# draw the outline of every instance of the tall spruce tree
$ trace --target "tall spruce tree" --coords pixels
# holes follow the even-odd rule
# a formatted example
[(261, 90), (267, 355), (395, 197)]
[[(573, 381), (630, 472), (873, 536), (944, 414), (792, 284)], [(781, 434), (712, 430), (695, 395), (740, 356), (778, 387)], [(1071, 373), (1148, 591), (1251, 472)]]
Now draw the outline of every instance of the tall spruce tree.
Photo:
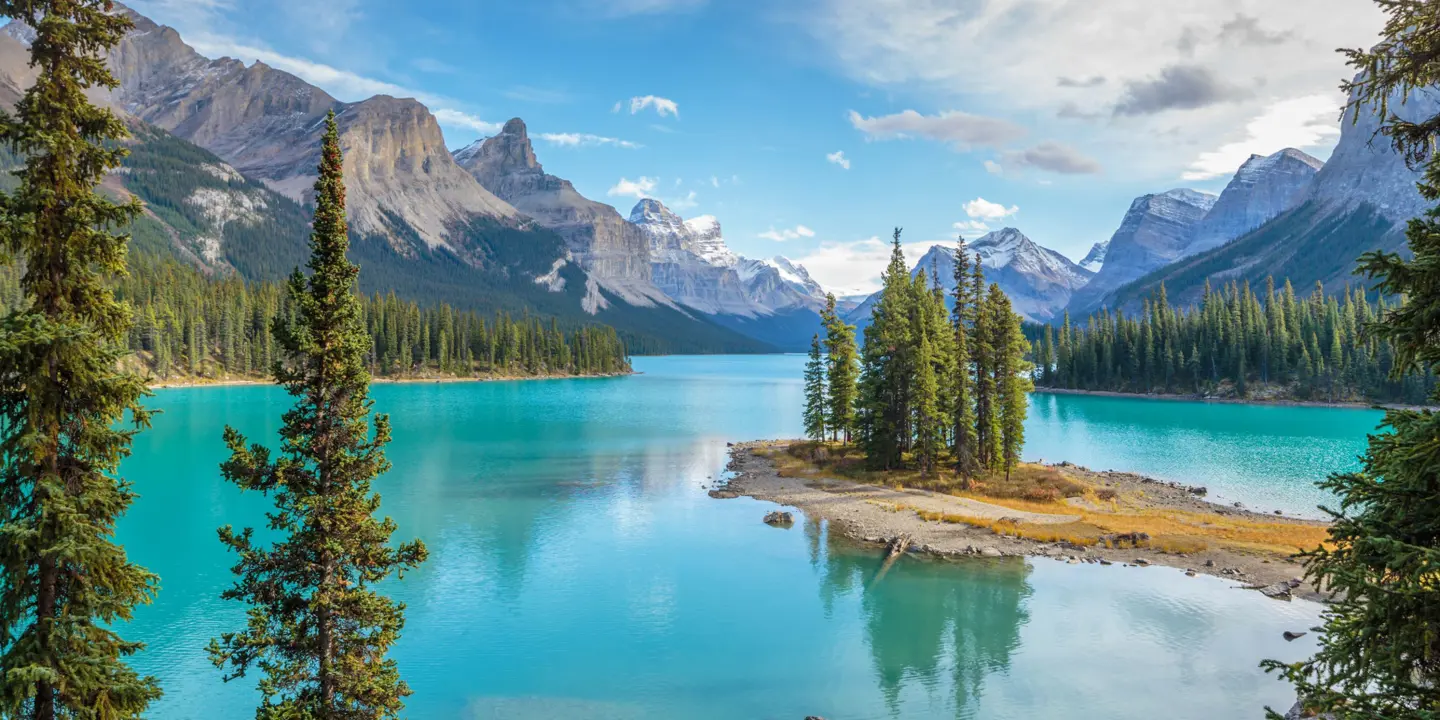
[(806, 401), (803, 418), (807, 436), (813, 440), (822, 441), (826, 438), (827, 420), (826, 362), (821, 350), (821, 343), (818, 333), (812, 337), (812, 345), (804, 376)]
[[(116, 232), (140, 211), (136, 201), (118, 206), (96, 191), (105, 174), (121, 163), (126, 127), (113, 113), (88, 101), (86, 92), (117, 87), (103, 57), (133, 25), (105, 0), (2, 0), (0, 14), (34, 27), (30, 51), (36, 78), (11, 114), (0, 114), (0, 142), (24, 161), (16, 191), (0, 199), (0, 260), (9, 255), (23, 262), (20, 305), (0, 322), (0, 716), (9, 718), (118, 720), (142, 717), (160, 692), (155, 678), (140, 677), (124, 660), (142, 648), (117, 634), (136, 605), (151, 602), (157, 578), (131, 561), (113, 539), (116, 522), (135, 498), (130, 485), (115, 475), (135, 432), (147, 425), (149, 415), (139, 402), (147, 394), (142, 377), (117, 370), (131, 323), (129, 308), (115, 300), (109, 284), (125, 273), (127, 236)], [(134, 430), (119, 427), (127, 411), (134, 422)]]
[[(1307, 577), (1336, 597), (1325, 609), (1321, 647), (1315, 656), (1299, 664), (1265, 663), (1295, 684), (1305, 706), (1338, 719), (1433, 720), (1440, 717), (1440, 563), (1440, 465), (1436, 452), (1440, 415), (1430, 411), (1392, 410), (1383, 423), (1392, 431), (1372, 435), (1359, 472), (1335, 474), (1320, 485), (1339, 497), (1327, 544), (1306, 554)], [(1345, 51), (1361, 75), (1344, 87), (1351, 92), (1350, 110), (1358, 115), (1375, 105), (1383, 120), (1382, 131), (1412, 163), (1425, 165), (1419, 191), (1428, 201), (1440, 200), (1440, 162), (1432, 154), (1440, 134), (1440, 115), (1407, 122), (1387, 113), (1390, 98), (1440, 83), (1440, 4), (1410, 0), (1377, 0), (1389, 16), (1382, 41), (1370, 50)], [(1394, 346), (1396, 373), (1417, 369), (1434, 372), (1440, 359), (1440, 206), (1409, 222), (1407, 237), (1412, 260), (1387, 252), (1369, 252), (1361, 258), (1360, 268), (1378, 281), (1379, 292), (1406, 299), (1399, 307), (1387, 310), (1367, 330)], [(1306, 348), (1304, 352), (1320, 363), (1318, 348)], [(1332, 354), (1331, 369), (1342, 361)]]
[(859, 373), (855, 332), (855, 327), (843, 321), (836, 311), (836, 300), (833, 294), (827, 294), (826, 308), (821, 312), (826, 335), (827, 369), (826, 384), (828, 396), (827, 416), (833, 439), (848, 444), (856, 427), (857, 381)]
[(1023, 333), (1020, 316), (1015, 313), (1008, 297), (996, 286), (992, 285), (989, 294), (992, 304), (996, 359), (995, 367), (996, 409), (998, 415), (999, 439), (998, 465), (1008, 475), (1018, 463), (1024, 440), (1024, 424), (1028, 411), (1028, 394), (1033, 388), (1029, 364), (1025, 359), (1031, 348)]
[(898, 227), (893, 235), (891, 259), (882, 276), (882, 289), (872, 314), (872, 323), (865, 335), (861, 376), (862, 436), (867, 463), (873, 469), (887, 470), (899, 468), (910, 445), (910, 390), (914, 342), (911, 319), (913, 299), (912, 283), (900, 241), (901, 231)]
[(976, 460), (974, 394), (970, 344), (970, 336), (973, 312), (969, 265), (970, 259), (964, 236), (958, 238), (955, 256), (952, 326), (954, 357), (951, 406), (952, 422), (952, 457), (962, 485), (967, 489), (979, 468)]
[(941, 410), (940, 389), (937, 375), (936, 344), (932, 339), (938, 329), (934, 327), (935, 314), (931, 306), (932, 296), (927, 286), (927, 275), (922, 269), (913, 283), (912, 324), (914, 376), (912, 383), (912, 417), (914, 458), (922, 477), (932, 477), (935, 473), (943, 444), (944, 416)]
[(298, 402), (284, 417), (282, 456), (273, 461), (265, 445), (249, 445), (235, 429), (226, 427), (225, 440), (233, 456), (221, 467), (225, 477), (245, 490), (257, 490), (274, 498), (268, 526), (280, 538), (267, 548), (256, 543), (251, 529), (220, 528), (220, 540), (239, 555), (236, 584), (222, 596), (249, 604), (248, 626), (211, 642), (210, 654), (217, 667), (227, 668), (226, 680), (262, 670), (260, 718), (372, 719), (397, 717), (410, 691), (387, 652), (404, 626), (404, 606), (376, 592), (374, 585), (423, 563), (427, 549), (418, 541), (390, 547), (395, 522), (376, 519), (381, 497), (371, 490), (372, 480), (390, 468), (382, 450), (391, 437), (388, 416), (372, 414), (364, 357), (371, 348), (355, 291), (358, 268), (349, 262), (341, 149), (333, 111), (327, 119), (318, 174), (308, 279), (297, 270), (288, 287), (297, 314), (292, 324), (275, 323), (275, 335), (283, 358), (272, 368), (275, 378)]
[(995, 364), (995, 344), (992, 330), (994, 313), (990, 305), (996, 300), (986, 294), (980, 257), (976, 254), (971, 283), (970, 299), (972, 304), (971, 354), (975, 387), (975, 460), (978, 468), (993, 471), (996, 467), (999, 430), (996, 409)]

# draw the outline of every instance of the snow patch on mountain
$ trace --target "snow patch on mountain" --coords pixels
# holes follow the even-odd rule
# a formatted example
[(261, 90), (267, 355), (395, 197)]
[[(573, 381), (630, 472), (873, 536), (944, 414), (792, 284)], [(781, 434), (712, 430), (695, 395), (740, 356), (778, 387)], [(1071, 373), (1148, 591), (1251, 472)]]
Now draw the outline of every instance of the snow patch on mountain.
[(1110, 244), (1109, 239), (1105, 241), (1095, 243), (1085, 257), (1080, 261), (1079, 266), (1084, 269), (1094, 273), (1098, 272), (1103, 265)]

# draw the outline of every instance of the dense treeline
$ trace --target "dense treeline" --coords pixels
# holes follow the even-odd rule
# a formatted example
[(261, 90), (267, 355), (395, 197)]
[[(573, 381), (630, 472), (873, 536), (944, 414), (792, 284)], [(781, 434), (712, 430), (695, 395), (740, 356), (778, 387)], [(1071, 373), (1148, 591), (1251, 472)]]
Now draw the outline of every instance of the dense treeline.
[(805, 426), (811, 439), (848, 442), (857, 437), (869, 467), (878, 471), (914, 467), (925, 477), (932, 477), (946, 464), (965, 482), (988, 473), (1008, 473), (1019, 461), (1026, 410), (1026, 393), (1031, 389), (1030, 366), (1025, 357), (1030, 347), (1008, 297), (994, 284), (986, 285), (978, 256), (973, 264), (962, 238), (957, 246), (952, 309), (947, 311), (947, 293), (922, 270), (911, 278), (896, 230), (890, 263), (882, 276), (883, 286), (859, 354), (855, 350), (854, 329), (836, 317), (833, 296), (824, 315), (826, 340), (814, 339), (806, 372)]
[[(364, 296), (360, 308), (374, 348), (366, 354), (367, 370), (384, 377), (597, 375), (627, 372), (630, 368), (625, 346), (611, 327), (584, 327), (564, 333), (553, 318), (547, 322), (530, 316), (515, 319), (501, 312), (489, 319), (443, 305), (423, 307), (392, 294)], [(244, 377), (264, 376), (277, 356), (270, 330), (273, 318), (292, 318), (293, 312), (283, 286), (275, 283), (247, 283), (233, 276), (210, 277), (173, 260), (141, 255), (131, 258), (129, 275), (114, 282), (116, 297), (131, 304), (135, 317), (126, 342), (157, 379)], [(0, 266), (0, 310), (19, 307), (19, 268)]]
[(1307, 297), (1298, 297), (1289, 282), (1278, 290), (1270, 278), (1262, 295), (1247, 285), (1230, 284), (1215, 292), (1207, 285), (1200, 305), (1183, 310), (1169, 304), (1163, 284), (1144, 303), (1138, 318), (1102, 312), (1080, 326), (1067, 317), (1057, 332), (1050, 327), (1029, 330), (1036, 338), (1037, 384), (1043, 387), (1147, 393), (1229, 393), (1241, 397), (1256, 395), (1332, 402), (1361, 400), (1420, 404), (1435, 390), (1436, 380), (1430, 369), (1392, 378), (1395, 361), (1394, 344), (1363, 331), (1394, 305), (1383, 298), (1371, 302), (1359, 289), (1327, 297), (1319, 286)]

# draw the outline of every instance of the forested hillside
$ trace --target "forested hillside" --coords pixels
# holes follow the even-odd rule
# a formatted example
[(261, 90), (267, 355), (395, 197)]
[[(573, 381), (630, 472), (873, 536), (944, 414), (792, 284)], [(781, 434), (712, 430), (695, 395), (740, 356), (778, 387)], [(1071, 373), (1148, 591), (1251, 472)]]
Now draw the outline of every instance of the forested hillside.
[(1290, 282), (1277, 289), (1268, 279), (1262, 296), (1246, 284), (1232, 283), (1217, 291), (1205, 285), (1200, 302), (1183, 309), (1171, 304), (1164, 285), (1141, 302), (1141, 312), (1129, 316), (1105, 311), (1078, 325), (1067, 316), (1061, 328), (1031, 326), (1027, 332), (1036, 339), (1037, 385), (1042, 387), (1146, 393), (1173, 393), (1327, 401), (1364, 401), (1422, 404), (1435, 388), (1436, 378), (1430, 373), (1395, 379), (1389, 377), (1396, 354), (1391, 343), (1367, 336), (1363, 329), (1393, 305), (1384, 299), (1369, 301), (1360, 289), (1345, 289), (1339, 296), (1327, 295), (1318, 283), (1308, 296), (1298, 298)]
[[(563, 331), (557, 321), (498, 313), (489, 318), (442, 304), (424, 307), (390, 293), (363, 296), (361, 309), (374, 346), (366, 359), (371, 373), (392, 378), (501, 376), (600, 375), (629, 372), (626, 347), (612, 328), (589, 326)], [(292, 315), (284, 288), (276, 282), (248, 283), (234, 276), (212, 278), (176, 261), (141, 254), (130, 258), (130, 275), (117, 283), (116, 296), (132, 306), (135, 321), (127, 340), (136, 360), (160, 381), (256, 378), (264, 376), (277, 355), (270, 324), (275, 319), (286, 320)], [(12, 310), (20, 300), (19, 269), (13, 266), (0, 267), (0, 311)]]

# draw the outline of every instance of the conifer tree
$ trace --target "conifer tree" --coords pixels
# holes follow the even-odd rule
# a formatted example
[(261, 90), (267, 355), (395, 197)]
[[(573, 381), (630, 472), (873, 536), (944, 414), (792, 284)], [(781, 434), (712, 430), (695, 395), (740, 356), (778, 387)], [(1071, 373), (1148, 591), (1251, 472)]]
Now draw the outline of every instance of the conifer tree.
[(862, 436), (867, 462), (872, 469), (888, 470), (900, 467), (904, 452), (910, 444), (910, 384), (912, 365), (911, 307), (913, 298), (912, 284), (900, 242), (901, 230), (897, 228), (893, 237), (891, 259), (882, 276), (882, 289), (872, 314), (872, 323), (866, 333), (862, 361)]
[[(106, 173), (121, 164), (126, 127), (113, 113), (90, 102), (86, 93), (118, 86), (103, 57), (133, 24), (104, 0), (0, 0), (0, 14), (34, 27), (30, 61), (36, 77), (11, 114), (0, 113), (0, 142), (24, 162), (17, 189), (0, 200), (0, 260), (13, 257), (24, 263), (16, 306), (0, 323), (0, 717), (51, 720), (62, 718), (121, 720), (143, 717), (160, 692), (155, 678), (139, 676), (124, 660), (142, 648), (118, 635), (136, 605), (150, 602), (158, 588), (155, 576), (130, 561), (113, 538), (116, 522), (136, 497), (129, 484), (115, 475), (135, 432), (149, 424), (144, 379), (117, 369), (132, 324), (130, 310), (114, 298), (109, 284), (125, 274), (127, 236), (117, 232), (140, 211), (138, 201), (117, 205), (96, 190)], [(120, 426), (127, 411), (135, 429)]]
[(931, 338), (935, 331), (931, 326), (934, 315), (930, 307), (931, 296), (928, 291), (925, 272), (921, 270), (914, 284), (914, 316), (912, 335), (915, 339), (914, 370), (912, 393), (914, 440), (914, 457), (922, 477), (932, 477), (935, 473), (942, 444), (943, 418), (940, 407), (940, 389), (936, 372), (935, 350)]
[(818, 333), (812, 337), (812, 344), (805, 372), (805, 391), (806, 403), (803, 417), (807, 435), (811, 440), (822, 441), (826, 438), (827, 423), (826, 363), (821, 351), (821, 343)]
[[(1440, 596), (1434, 581), (1440, 572), (1440, 466), (1435, 441), (1440, 435), (1440, 414), (1429, 411), (1391, 410), (1384, 420), (1391, 432), (1372, 434), (1359, 472), (1336, 474), (1321, 484), (1341, 500), (1333, 510), (1329, 542), (1306, 555), (1307, 577), (1325, 590), (1334, 591), (1336, 600), (1325, 608), (1320, 650), (1310, 660), (1296, 664), (1266, 663), (1296, 685), (1304, 705), (1337, 719), (1433, 720), (1440, 715)], [(1350, 110), (1358, 115), (1376, 103), (1383, 131), (1406, 158), (1425, 167), (1418, 189), (1428, 201), (1440, 200), (1440, 162), (1432, 154), (1440, 137), (1440, 115), (1407, 122), (1387, 113), (1392, 96), (1435, 85), (1440, 78), (1440, 4), (1410, 0), (1376, 0), (1389, 17), (1382, 40), (1370, 50), (1345, 51), (1361, 76), (1344, 86), (1352, 93)], [(1395, 373), (1416, 370), (1433, 373), (1440, 360), (1440, 205), (1409, 221), (1407, 235), (1411, 259), (1379, 250), (1362, 256), (1360, 266), (1377, 284), (1380, 293), (1406, 298), (1400, 306), (1386, 311), (1367, 331), (1394, 346)]]
[(387, 654), (404, 625), (404, 606), (378, 593), (374, 585), (423, 563), (427, 549), (417, 541), (390, 547), (396, 523), (375, 518), (381, 497), (372, 491), (372, 480), (390, 469), (382, 451), (391, 437), (388, 416), (373, 414), (363, 356), (371, 349), (355, 291), (358, 268), (349, 262), (341, 150), (333, 111), (327, 119), (318, 177), (308, 279), (296, 269), (288, 287), (296, 312), (293, 324), (276, 323), (274, 332), (283, 357), (273, 368), (274, 377), (297, 401), (284, 418), (282, 455), (273, 461), (263, 444), (249, 445), (235, 429), (226, 427), (225, 439), (232, 456), (221, 468), (225, 477), (245, 490), (261, 491), (275, 501), (268, 528), (280, 537), (268, 547), (256, 543), (251, 529), (220, 528), (221, 542), (238, 554), (237, 583), (222, 596), (249, 604), (248, 626), (211, 642), (210, 654), (217, 667), (227, 668), (227, 681), (259, 669), (263, 703), (256, 717), (341, 720), (397, 717), (410, 690)]
[(1031, 348), (1023, 334), (1020, 316), (1014, 313), (1010, 300), (998, 287), (992, 285), (990, 295), (993, 301), (993, 316), (996, 351), (996, 403), (999, 416), (999, 464), (1008, 475), (1018, 463), (1024, 440), (1024, 424), (1028, 411), (1028, 394), (1033, 388), (1029, 365), (1025, 359)]
[(997, 459), (995, 451), (999, 438), (996, 410), (995, 365), (995, 347), (992, 328), (994, 313), (991, 307), (994, 299), (987, 296), (985, 290), (983, 268), (977, 254), (973, 271), (970, 298), (974, 308), (971, 332), (971, 353), (975, 386), (975, 460), (980, 469), (994, 470)]
[(828, 397), (827, 417), (833, 439), (848, 444), (856, 427), (857, 381), (859, 373), (855, 335), (855, 327), (844, 322), (836, 311), (836, 301), (833, 294), (828, 294), (826, 307), (822, 312), (822, 319), (826, 332), (827, 371), (826, 382)]
[(960, 237), (956, 242), (952, 320), (952, 333), (954, 337), (954, 355), (951, 410), (952, 416), (952, 457), (962, 484), (967, 487), (978, 470), (975, 453), (975, 418), (973, 402), (974, 380), (972, 374), (970, 344), (970, 325), (973, 314), (971, 294), (968, 289), (970, 279), (968, 250), (964, 238)]

